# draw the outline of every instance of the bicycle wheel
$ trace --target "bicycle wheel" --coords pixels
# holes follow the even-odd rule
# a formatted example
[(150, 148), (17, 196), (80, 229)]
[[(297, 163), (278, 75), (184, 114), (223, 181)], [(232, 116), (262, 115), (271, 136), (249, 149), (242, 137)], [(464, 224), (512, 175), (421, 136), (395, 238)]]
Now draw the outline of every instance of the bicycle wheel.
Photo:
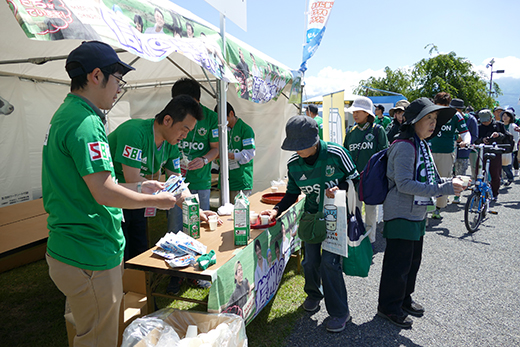
[(474, 233), (477, 229), (483, 219), (483, 214), (485, 214), (486, 207), (479, 191), (474, 191), (469, 197), (465, 205), (464, 218), (466, 227), (469, 233)]

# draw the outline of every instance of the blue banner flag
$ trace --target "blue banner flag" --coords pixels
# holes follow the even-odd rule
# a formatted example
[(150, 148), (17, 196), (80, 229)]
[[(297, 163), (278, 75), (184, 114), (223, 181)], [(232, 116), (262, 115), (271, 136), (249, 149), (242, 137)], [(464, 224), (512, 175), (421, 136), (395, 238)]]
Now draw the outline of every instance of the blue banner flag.
[(322, 40), (326, 27), (334, 2), (334, 0), (325, 1), (315, 0), (309, 0), (309, 5), (307, 13), (307, 22), (306, 43), (303, 49), (303, 56), (302, 63), (300, 67), (300, 71), (307, 71), (306, 63), (314, 54)]

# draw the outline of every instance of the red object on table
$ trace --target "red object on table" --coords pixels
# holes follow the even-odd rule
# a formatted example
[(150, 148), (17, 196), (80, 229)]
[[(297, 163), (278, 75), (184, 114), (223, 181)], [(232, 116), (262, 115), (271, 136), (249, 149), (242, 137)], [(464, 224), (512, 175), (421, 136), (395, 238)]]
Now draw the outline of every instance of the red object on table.
[(261, 219), (259, 215), (257, 219), (253, 224), (250, 225), (251, 230), (252, 229), (265, 229), (273, 226), (276, 225), (276, 218), (274, 221), (264, 225), (261, 224)]
[(266, 193), (268, 194), (263, 194), (261, 198), (261, 202), (268, 204), (272, 204), (274, 205), (280, 202), (285, 195), (285, 193)]

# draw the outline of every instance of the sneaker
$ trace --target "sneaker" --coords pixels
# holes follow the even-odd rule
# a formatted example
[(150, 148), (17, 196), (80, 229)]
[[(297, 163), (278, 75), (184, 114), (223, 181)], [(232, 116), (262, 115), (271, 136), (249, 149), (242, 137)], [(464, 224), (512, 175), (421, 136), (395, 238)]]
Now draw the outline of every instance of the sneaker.
[(512, 182), (510, 180), (506, 180), (504, 184), (504, 186), (508, 186), (511, 185)]
[(303, 306), (304, 310), (309, 311), (307, 312), (312, 312), (318, 309), (319, 308), (319, 304), (321, 300), (314, 300), (308, 297), (307, 297), (304, 302), (302, 306)]
[(442, 218), (440, 214), (440, 209), (436, 208), (438, 209), (435, 209), (432, 213), (432, 214), (431, 218), (436, 219), (440, 219)]
[(418, 317), (422, 317), (425, 311), (425, 310), (423, 306), (413, 301), (412, 301), (410, 305), (408, 306), (402, 306), (402, 310), (413, 316)]
[(181, 285), (184, 279), (185, 278), (174, 277), (170, 277), (170, 281), (166, 289), (166, 293), (170, 295), (177, 295), (180, 291)]
[(190, 285), (194, 287), (204, 288), (210, 288), (211, 286), (211, 281), (201, 280), (191, 279), (191, 278), (187, 280)]
[(411, 328), (413, 323), (412, 319), (405, 315), (403, 316), (398, 316), (394, 314), (386, 314), (378, 310), (377, 315), (388, 320), (391, 323), (399, 327), (407, 329)]
[(452, 203), (453, 204), (459, 204), (460, 202), (460, 197), (458, 196), (454, 196)]
[(349, 313), (347, 316), (343, 317), (331, 317), (331, 318), (328, 322), (326, 328), (328, 332), (333, 332), (335, 333), (340, 332), (344, 330), (346, 326), (346, 323), (351, 319), (351, 315)]

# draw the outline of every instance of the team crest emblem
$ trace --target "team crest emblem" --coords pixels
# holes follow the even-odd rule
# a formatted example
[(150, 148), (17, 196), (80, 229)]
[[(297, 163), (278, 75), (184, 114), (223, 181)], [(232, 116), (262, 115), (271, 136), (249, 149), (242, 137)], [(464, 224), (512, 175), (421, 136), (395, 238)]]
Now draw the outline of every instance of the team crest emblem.
[(200, 136), (205, 136), (207, 134), (207, 130), (205, 128), (202, 128), (198, 129), (198, 132)]
[(331, 177), (334, 173), (335, 172), (335, 168), (333, 166), (327, 165), (326, 167), (325, 174), (327, 177)]
[(240, 141), (240, 137), (239, 136), (235, 136), (234, 139), (235, 142), (239, 142)]
[(374, 135), (371, 133), (370, 133), (366, 135), (365, 138), (367, 141), (372, 141), (374, 139)]

